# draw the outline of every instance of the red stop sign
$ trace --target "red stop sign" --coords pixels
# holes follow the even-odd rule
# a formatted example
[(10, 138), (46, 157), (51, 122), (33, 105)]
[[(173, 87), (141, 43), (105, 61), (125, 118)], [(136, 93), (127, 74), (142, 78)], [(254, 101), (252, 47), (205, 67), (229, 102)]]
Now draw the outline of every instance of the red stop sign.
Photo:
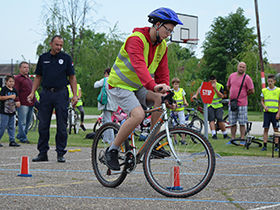
[(202, 87), (201, 85), (200, 93), (203, 103), (207, 104), (211, 104), (215, 93), (214, 92), (212, 85), (210, 82), (203, 82)]

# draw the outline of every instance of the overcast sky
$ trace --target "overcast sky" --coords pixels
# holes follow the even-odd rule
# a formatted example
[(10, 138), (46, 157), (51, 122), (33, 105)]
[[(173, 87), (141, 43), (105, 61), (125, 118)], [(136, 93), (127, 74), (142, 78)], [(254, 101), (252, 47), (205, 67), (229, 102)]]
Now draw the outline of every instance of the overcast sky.
[[(199, 42), (195, 49), (196, 55), (199, 59), (203, 56), (201, 52), (201, 45), (205, 38), (205, 33), (209, 31), (215, 17), (221, 16), (224, 17), (233, 12), (239, 7), (243, 8), (245, 16), (250, 19), (249, 27), (256, 26), (255, 9), (254, 0), (236, 0), (232, 1), (226, 0), (201, 0), (197, 1), (185, 0), (176, 0), (172, 1), (168, 0), (155, 1), (149, 0), (134, 1), (128, 0), (97, 0), (96, 13), (90, 14), (94, 21), (104, 18), (109, 22), (96, 28), (96, 31), (108, 33), (109, 27), (113, 28), (116, 22), (118, 22), (118, 27), (120, 31), (129, 34), (136, 27), (151, 26), (147, 21), (147, 16), (150, 12), (159, 7), (167, 7), (171, 8), (178, 13), (198, 16), (198, 34)], [(17, 61), (22, 61), (23, 57), (27, 60), (36, 63), (38, 58), (36, 56), (36, 49), (38, 45), (44, 38), (45, 29), (43, 26), (43, 18), (41, 17), (43, 9), (44, 1), (36, 0), (0, 0), (1, 11), (0, 15), (1, 27), (0, 40), (1, 40), (0, 63), (10, 63), (12, 58), (14, 63)], [(261, 40), (266, 42), (266, 47), (262, 50), (267, 52), (267, 56), (270, 63), (280, 63), (280, 44), (279, 39), (280, 29), (279, 25), (280, 19), (279, 11), (280, 5), (280, 1), (272, 0), (258, 0), (261, 35)]]

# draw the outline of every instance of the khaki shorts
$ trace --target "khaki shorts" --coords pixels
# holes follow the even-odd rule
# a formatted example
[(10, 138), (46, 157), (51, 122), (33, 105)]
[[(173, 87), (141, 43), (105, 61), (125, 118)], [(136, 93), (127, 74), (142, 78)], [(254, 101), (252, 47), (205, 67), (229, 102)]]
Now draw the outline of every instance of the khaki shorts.
[(132, 91), (124, 89), (118, 87), (114, 87), (116, 88), (109, 89), (111, 96), (113, 97), (119, 107), (120, 106), (123, 110), (123, 111), (129, 115), (132, 110), (137, 107), (143, 105), (147, 107), (152, 107), (154, 103), (153, 101), (146, 101), (148, 91), (145, 87), (141, 87), (140, 89), (136, 91)]

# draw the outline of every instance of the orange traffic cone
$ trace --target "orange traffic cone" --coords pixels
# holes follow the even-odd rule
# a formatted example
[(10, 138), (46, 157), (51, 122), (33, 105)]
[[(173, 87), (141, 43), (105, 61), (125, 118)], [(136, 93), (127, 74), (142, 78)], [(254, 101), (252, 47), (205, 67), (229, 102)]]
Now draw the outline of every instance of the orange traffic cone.
[(30, 175), (29, 172), (29, 157), (27, 156), (22, 156), (21, 163), (21, 173), (17, 175), (19, 176), (26, 177), (32, 177), (31, 173)]
[(173, 184), (173, 187), (166, 187), (168, 188), (166, 189), (173, 190), (183, 190), (182, 186), (181, 188), (180, 185), (180, 167), (178, 166), (173, 166), (172, 169), (170, 176), (170, 185), (172, 186)]

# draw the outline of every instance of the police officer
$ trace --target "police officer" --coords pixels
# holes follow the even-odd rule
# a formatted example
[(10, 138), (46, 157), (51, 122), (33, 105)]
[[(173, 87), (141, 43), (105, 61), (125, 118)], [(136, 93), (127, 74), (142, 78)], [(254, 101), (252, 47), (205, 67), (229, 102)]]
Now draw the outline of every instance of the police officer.
[(73, 105), (77, 105), (77, 84), (72, 59), (68, 54), (61, 52), (63, 45), (63, 37), (57, 35), (52, 38), (50, 43), (51, 49), (49, 52), (42, 54), (39, 58), (35, 72), (36, 76), (33, 85), (31, 94), (27, 97), (30, 102), (33, 99), (34, 95), (40, 84), (43, 89), (40, 95), (40, 108), (38, 113), (39, 115), (39, 138), (37, 148), (39, 152), (38, 156), (33, 159), (32, 162), (48, 161), (47, 153), (49, 149), (49, 139), (50, 133), (49, 133), (51, 118), (54, 108), (55, 110), (57, 125), (56, 142), (57, 162), (65, 162), (64, 154), (68, 151), (65, 150), (67, 143), (67, 122), (69, 102), (69, 95), (67, 87), (70, 81), (71, 88), (73, 92), (73, 96), (72, 101)]

